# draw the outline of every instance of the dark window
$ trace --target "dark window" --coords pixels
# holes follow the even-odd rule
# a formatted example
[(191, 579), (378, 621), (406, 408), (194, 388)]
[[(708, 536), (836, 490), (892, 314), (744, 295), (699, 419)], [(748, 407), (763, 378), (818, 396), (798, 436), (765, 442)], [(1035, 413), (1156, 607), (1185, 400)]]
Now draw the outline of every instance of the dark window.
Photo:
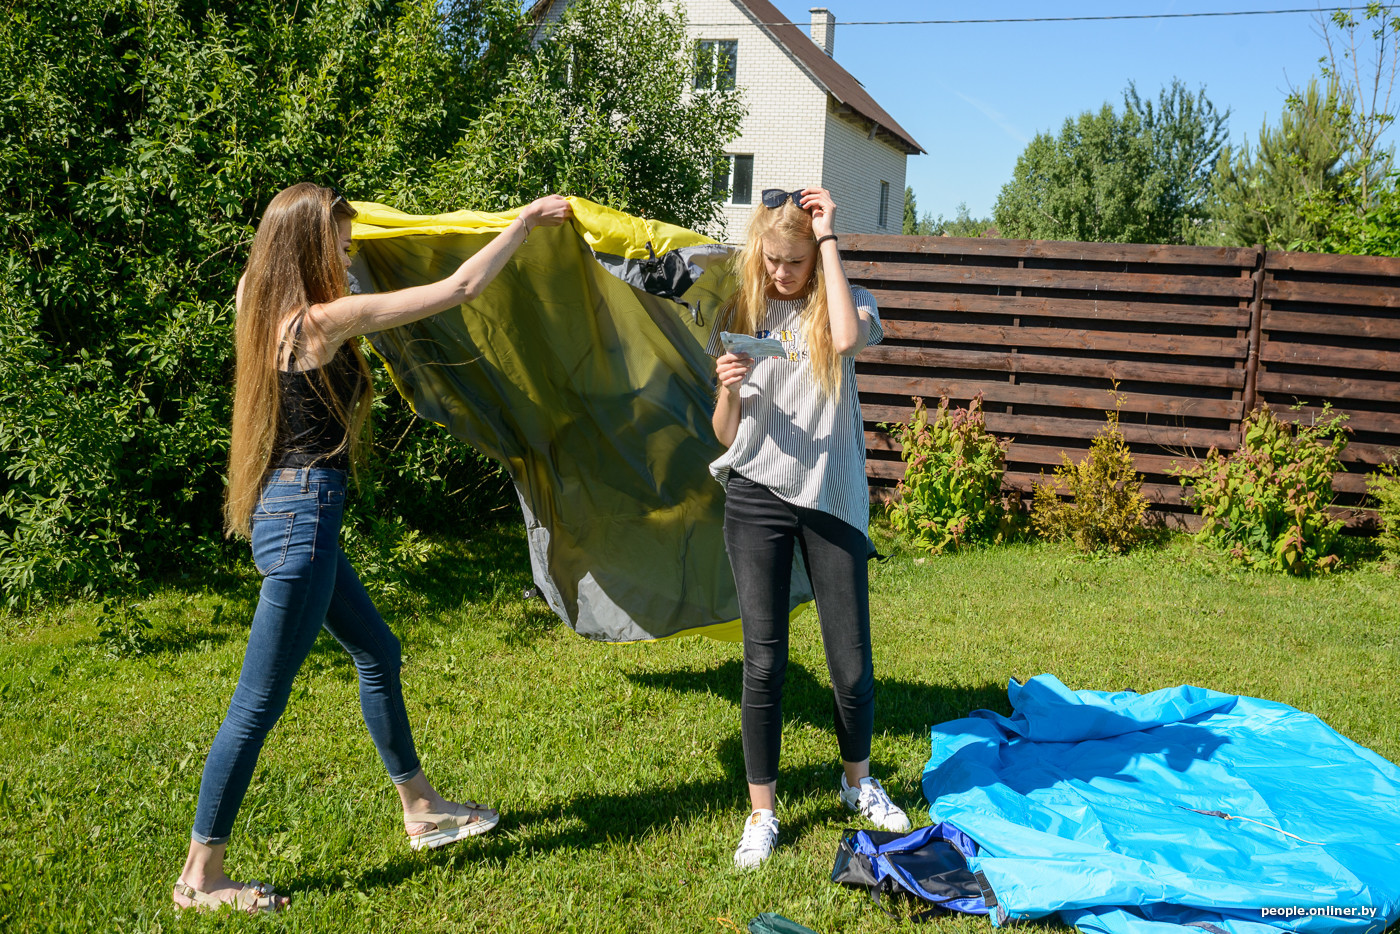
[(714, 192), (728, 197), (731, 172), (731, 156), (723, 155), (716, 166), (714, 180)]
[(698, 89), (709, 89), (728, 90), (736, 87), (737, 69), (737, 40), (697, 40), (696, 45), (696, 53), (694, 87)]
[(718, 76), (718, 84), (720, 88), (725, 90), (735, 88), (737, 79), (737, 40), (726, 40), (719, 43), (716, 59), (716, 72)]
[(753, 155), (725, 155), (717, 165), (714, 177), (714, 190), (729, 203), (737, 205), (748, 205), (752, 203)]
[(890, 184), (881, 180), (880, 185), (878, 209), (877, 226), (883, 228), (887, 226), (889, 207)]
[(752, 203), (753, 155), (734, 155), (732, 175), (733, 180), (732, 195), (732, 203), (738, 205), (748, 205)]

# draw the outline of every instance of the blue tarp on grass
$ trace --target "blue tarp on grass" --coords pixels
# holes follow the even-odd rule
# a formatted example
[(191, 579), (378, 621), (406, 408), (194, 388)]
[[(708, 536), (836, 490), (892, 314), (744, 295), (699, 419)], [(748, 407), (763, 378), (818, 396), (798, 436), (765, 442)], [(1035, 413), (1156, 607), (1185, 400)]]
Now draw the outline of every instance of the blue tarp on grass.
[(1072, 691), (1050, 674), (1008, 686), (1013, 717), (985, 711), (935, 727), (922, 783), (932, 819), (956, 826), (979, 844), (968, 866), (985, 877), (996, 897), (995, 923), (1052, 916), (1083, 929), (1111, 934), (1180, 934), (1183, 925), (1214, 934), (1268, 934), (1278, 931), (1378, 933), (1400, 918), (1400, 768), (1331, 730), (1322, 720), (1283, 704), (1184, 686), (1146, 694)]

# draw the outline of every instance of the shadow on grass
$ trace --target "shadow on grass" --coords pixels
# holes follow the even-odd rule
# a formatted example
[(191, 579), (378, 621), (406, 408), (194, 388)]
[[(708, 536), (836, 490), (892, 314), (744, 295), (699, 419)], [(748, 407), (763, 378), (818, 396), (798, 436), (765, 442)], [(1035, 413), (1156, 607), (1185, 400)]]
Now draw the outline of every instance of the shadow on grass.
[[(719, 804), (731, 811), (735, 842), (748, 804), (736, 718), (736, 733), (721, 743), (718, 753), (726, 778), (657, 785), (623, 792), (579, 794), (566, 801), (536, 809), (506, 811), (496, 833), (439, 850), (416, 854), (406, 852), (392, 856), (387, 864), (367, 867), (349, 880), (358, 891), (392, 888), (435, 865), (467, 870), (487, 860), (499, 864), (553, 851), (577, 852), (643, 840), (668, 831), (673, 825), (690, 823)], [(781, 768), (778, 783), (784, 811), (783, 836), (785, 841), (801, 840), (813, 825), (824, 825), (827, 820), (851, 817), (835, 797), (836, 770)], [(344, 887), (348, 868), (297, 876), (288, 892), (295, 897), (298, 891), (331, 891)], [(731, 841), (726, 840), (714, 850), (712, 862), (716, 870), (728, 869)], [(830, 841), (834, 856), (836, 835)], [(811, 807), (813, 801), (825, 807)]]
[(80, 643), (95, 648), (113, 658), (124, 659), (136, 657), (158, 662), (177, 655), (210, 651), (226, 642), (245, 639), (248, 623), (256, 606), (256, 592), (241, 588), (227, 594), (208, 614), (191, 599), (168, 606), (166, 601), (147, 601), (138, 590), (128, 597), (119, 595), (105, 600), (95, 620), (97, 635)]
[(405, 568), (403, 579), (408, 588), (429, 612), (502, 598), (520, 600), (523, 591), (534, 584), (523, 525), (503, 522), (477, 528), (469, 538), (439, 541), (426, 562)]
[[(724, 776), (700, 781), (660, 781), (648, 787), (580, 794), (539, 808), (506, 812), (500, 834), (433, 853), (395, 855), (388, 864), (368, 868), (351, 883), (361, 890), (396, 886), (432, 864), (466, 869), (485, 860), (501, 863), (541, 852), (590, 850), (644, 839), (713, 814), (717, 805), (733, 811), (736, 830), (747, 800), (737, 709), (742, 690), (742, 665), (735, 660), (708, 669), (630, 674), (631, 681), (650, 690), (717, 694), (734, 704), (734, 728), (720, 743), (715, 756)], [(1123, 734), (1136, 736), (1116, 757), (1103, 755), (1082, 761), (1031, 742), (1023, 752), (1024, 760), (1002, 780), (1022, 795), (1070, 776), (1085, 782), (1104, 776), (1132, 782), (1127, 764), (1141, 756), (1166, 754), (1169, 767), (1185, 772), (1195, 760), (1209, 758), (1223, 740), (1184, 722), (1143, 732), (1135, 719), (1122, 717)], [(930, 727), (983, 708), (1010, 713), (1004, 689), (998, 685), (948, 686), (877, 678), (877, 730), (926, 735)], [(785, 840), (800, 840), (810, 831), (829, 833), (830, 822), (849, 816), (833, 794), (838, 772), (834, 759), (829, 768), (781, 767), (778, 784), (786, 815), (783, 824)], [(831, 688), (799, 664), (789, 663), (784, 696), (784, 721), (830, 727)], [(346, 883), (344, 872), (330, 872), (299, 878), (297, 887), (309, 890), (336, 889)], [(956, 769), (944, 776), (937, 796), (963, 791), (973, 773)], [(922, 810), (922, 803), (892, 787), (893, 796), (913, 811)], [(718, 845), (712, 861), (716, 868), (727, 867), (727, 845)], [(889, 775), (899, 764), (875, 761), (873, 771)], [(1111, 734), (1117, 734), (1111, 724), (1099, 723)]]
[[(733, 730), (719, 745), (715, 756), (725, 776), (702, 781), (663, 782), (644, 788), (584, 794), (536, 809), (505, 812), (501, 834), (428, 854), (395, 856), (388, 864), (367, 869), (354, 883), (362, 889), (395, 886), (433, 863), (462, 867), (485, 860), (507, 861), (536, 851), (585, 850), (651, 836), (677, 823), (687, 823), (717, 806), (733, 808), (736, 833), (747, 799), (738, 710), (742, 689), (742, 663), (732, 660), (710, 669), (629, 674), (629, 678), (640, 687), (661, 691), (716, 693), (733, 704)], [(930, 725), (967, 715), (973, 709), (990, 708), (1009, 713), (1005, 689), (998, 685), (955, 687), (876, 678), (876, 730), (926, 736)], [(785, 840), (801, 839), (812, 825), (849, 815), (836, 799), (836, 740), (832, 735), (832, 767), (814, 770), (809, 766), (780, 768), (778, 784), (788, 817), (783, 822)], [(801, 665), (790, 661), (784, 693), (784, 720), (831, 730), (831, 688)], [(297, 888), (311, 890), (339, 888), (346, 881), (342, 872), (298, 878)], [(887, 774), (898, 768), (898, 763), (873, 762), (874, 771)], [(727, 865), (728, 851), (714, 854), (716, 867)], [(921, 810), (921, 801), (903, 800), (904, 804)]]
[(164, 630), (158, 638), (159, 651), (178, 653), (198, 649), (212, 648), (234, 640), (245, 640), (250, 622), (257, 605), (257, 588), (241, 587), (223, 596), (223, 601), (216, 606), (207, 620), (182, 620)]
[[(875, 731), (925, 735), (934, 724), (963, 717), (974, 709), (990, 709), (1007, 715), (1011, 713), (1005, 685), (989, 684), (974, 687), (938, 685), (880, 677), (875, 679)], [(637, 673), (627, 675), (638, 686), (682, 692), (713, 693), (729, 701), (738, 711), (742, 698), (742, 661), (731, 659), (712, 669)], [(814, 677), (803, 665), (790, 661), (783, 690), (783, 715), (785, 722), (797, 721), (825, 729), (834, 725), (833, 696), (829, 682)]]
[[(542, 599), (526, 599), (523, 594), (534, 582), (522, 524), (502, 522), (477, 528), (470, 537), (436, 541), (426, 561), (400, 568), (376, 578), (360, 574), (386, 623), (403, 639), (407, 628), (429, 629), (457, 625), (453, 614), (469, 605), (500, 608), (504, 616), (519, 611), (520, 617), (502, 639), (511, 648), (529, 647), (562, 623)], [(350, 657), (329, 634), (322, 634), (315, 642), (307, 660), (308, 670), (331, 670), (353, 679), (354, 667)], [(392, 593), (385, 594), (386, 585), (392, 585)]]

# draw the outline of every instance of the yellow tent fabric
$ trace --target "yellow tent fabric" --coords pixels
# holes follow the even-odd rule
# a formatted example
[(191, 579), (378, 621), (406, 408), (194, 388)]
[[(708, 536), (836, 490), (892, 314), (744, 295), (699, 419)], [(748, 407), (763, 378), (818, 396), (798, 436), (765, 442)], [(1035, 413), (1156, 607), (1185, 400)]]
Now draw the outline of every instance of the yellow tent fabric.
[[(573, 197), (574, 220), (560, 228), (536, 228), (505, 269), (477, 300), (423, 321), (370, 336), (399, 390), (415, 411), (505, 465), (517, 489), (526, 520), (534, 578), (554, 611), (581, 635), (614, 643), (697, 634), (739, 640), (737, 600), (722, 537), (723, 489), (709, 476), (707, 466), (722, 450), (711, 428), (714, 364), (702, 349), (715, 316), (734, 288), (725, 247), (677, 226), (635, 218)], [(356, 203), (354, 275), (363, 289), (384, 291), (443, 278), (508, 224), (518, 212), (413, 216), (380, 204)], [(647, 283), (662, 281), (653, 252), (681, 274), (679, 301), (648, 291)], [(804, 571), (794, 570), (794, 603), (811, 599)]]

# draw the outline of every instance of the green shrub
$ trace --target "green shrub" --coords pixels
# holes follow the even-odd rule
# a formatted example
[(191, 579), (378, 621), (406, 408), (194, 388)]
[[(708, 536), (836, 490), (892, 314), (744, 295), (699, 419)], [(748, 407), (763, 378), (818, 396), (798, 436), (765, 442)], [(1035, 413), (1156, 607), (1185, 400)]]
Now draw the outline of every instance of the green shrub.
[(1340, 457), (1348, 443), (1345, 418), (1324, 407), (1322, 417), (1310, 424), (1285, 422), (1264, 406), (1245, 418), (1243, 447), (1227, 456), (1212, 448), (1202, 463), (1176, 470), (1193, 509), (1206, 520), (1197, 537), (1224, 549), (1242, 564), (1302, 575), (1333, 570), (1341, 563), (1337, 550), (1343, 520), (1330, 518), (1328, 509), (1334, 499), (1332, 475), (1341, 468)]
[[(21, 0), (0, 16), (0, 287), (0, 603), (15, 607), (54, 593), (107, 590), (161, 574), (198, 572), (247, 551), (222, 540), (219, 520), (229, 424), (234, 290), (258, 216), (275, 191), (303, 179), (333, 185), (351, 198), (382, 201), (419, 212), (506, 207), (557, 189), (682, 225), (704, 225), (722, 213), (709, 179), (741, 116), (740, 92), (686, 95), (691, 48), (677, 13), (655, 0), (644, 0), (629, 19), (623, 0), (582, 0), (553, 38), (533, 48), (517, 0), (371, 0), (294, 4), (255, 0), (50, 0)], [(411, 524), (461, 528), (504, 502), (500, 471), (389, 396), (376, 405), (377, 466), (358, 495)]]
[(908, 423), (882, 426), (900, 443), (906, 472), (896, 489), (896, 500), (888, 507), (891, 526), (911, 537), (918, 547), (935, 554), (967, 544), (999, 540), (1010, 532), (1009, 516), (1002, 503), (1000, 491), (1009, 439), (998, 439), (986, 430), (980, 395), (966, 408), (951, 409), (945, 396), (931, 418), (922, 399), (915, 399), (915, 408)]
[(115, 659), (140, 657), (150, 654), (156, 646), (151, 637), (152, 623), (135, 604), (109, 599), (103, 603), (97, 621), (99, 628), (98, 639), (107, 657)]
[(1377, 542), (1386, 558), (1392, 561), (1400, 561), (1400, 467), (1392, 460), (1367, 478), (1367, 494), (1377, 509), (1379, 530)]
[(401, 610), (411, 595), (409, 570), (424, 564), (433, 556), (433, 545), (398, 516), (383, 517), (373, 503), (353, 505), (342, 535), (342, 545), (367, 591), (385, 612)]
[[(1142, 492), (1143, 477), (1135, 469), (1131, 453), (1119, 427), (1117, 409), (1107, 412), (1107, 422), (1094, 437), (1085, 456), (1077, 465), (1062, 451), (1062, 465), (1055, 469), (1053, 482), (1043, 479), (1034, 486), (1031, 521), (1037, 534), (1048, 540), (1071, 540), (1083, 553), (1105, 550), (1117, 553), (1127, 552), (1145, 536), (1143, 519), (1149, 505)], [(1062, 487), (1072, 498), (1066, 501), (1058, 494)]]
[[(258, 213), (277, 189), (303, 179), (332, 183), (355, 198), (419, 185), (431, 156), (448, 151), (482, 98), (494, 95), (508, 63), (491, 64), (483, 44), (524, 49), (508, 35), (519, 19), (507, 0), (385, 3), (369, 0), (291, 7), (259, 0), (188, 5), (166, 0), (58, 0), (8, 5), (0, 32), (0, 218), (9, 234), (0, 250), (0, 589), (11, 606), (45, 593), (104, 590), (156, 574), (203, 569), (242, 550), (224, 544), (219, 523), (229, 416), (234, 287)], [(450, 45), (444, 27), (462, 33)]]

